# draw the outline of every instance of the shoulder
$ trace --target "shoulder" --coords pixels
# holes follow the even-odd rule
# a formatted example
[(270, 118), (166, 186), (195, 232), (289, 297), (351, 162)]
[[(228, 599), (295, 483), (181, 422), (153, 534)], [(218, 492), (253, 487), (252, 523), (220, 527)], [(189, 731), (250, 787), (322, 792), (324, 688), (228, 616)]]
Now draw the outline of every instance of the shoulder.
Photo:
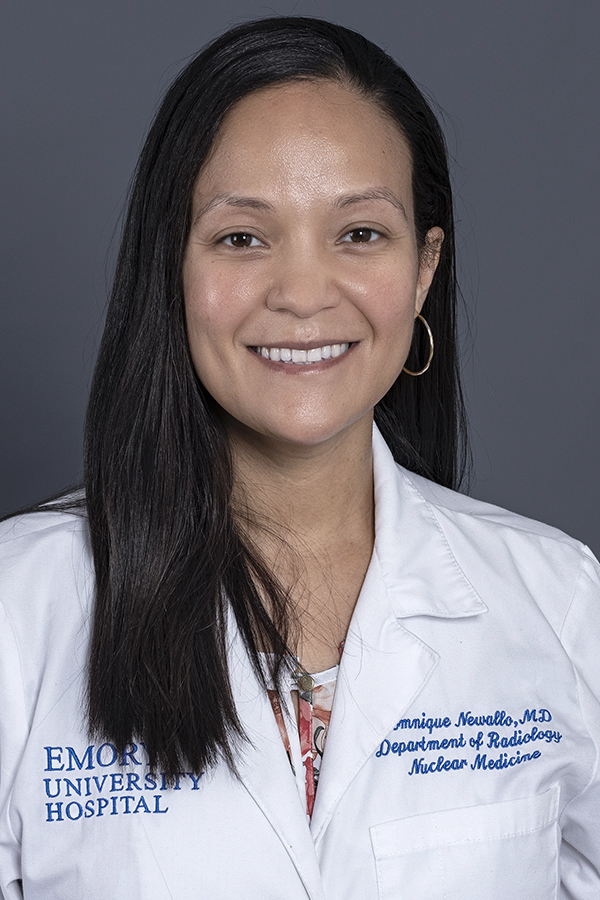
[(482, 540), (490, 540), (498, 542), (511, 541), (515, 547), (521, 544), (525, 546), (551, 547), (555, 552), (573, 554), (578, 557), (584, 552), (590, 553), (582, 543), (570, 537), (559, 529), (486, 502), (481, 501), (439, 485), (398, 466), (400, 475), (435, 513), (438, 518), (448, 524), (453, 523), (460, 527), (469, 529), (473, 534), (478, 533)]
[[(424, 538), (440, 529), (447, 535), (461, 535), (475, 547), (481, 556), (486, 551), (498, 550), (504, 545), (509, 545), (517, 556), (521, 553), (550, 553), (579, 559), (584, 551), (583, 545), (555, 528), (442, 486), (406, 469), (394, 462), (392, 455), (379, 430), (375, 426), (373, 434), (373, 451), (376, 505), (390, 506), (391, 515), (386, 517), (388, 522), (412, 522), (415, 528), (421, 530)], [(390, 495), (396, 495), (396, 501), (389, 500)]]
[(491, 586), (506, 598), (513, 592), (532, 598), (558, 633), (564, 629), (568, 616), (579, 610), (579, 620), (584, 608), (596, 619), (600, 611), (600, 565), (588, 547), (556, 528), (440, 486), (398, 466), (401, 481), (419, 497), (437, 523), (456, 560), (482, 597), (488, 602)]
[(87, 540), (87, 518), (75, 512), (66, 512), (49, 508), (33, 512), (18, 514), (0, 523), (0, 556), (3, 566), (19, 563), (26, 563), (31, 554), (42, 552), (53, 555), (68, 547), (72, 547), (74, 543), (86, 544)]
[(89, 546), (87, 520), (84, 515), (48, 509), (17, 515), (0, 523), (0, 601), (9, 616), (22, 619), (33, 615), (35, 621), (45, 608), (52, 610), (73, 602), (82, 603), (83, 588), (91, 579), (93, 568)]
[[(555, 631), (560, 631), (575, 591), (585, 582), (599, 584), (598, 563), (584, 545), (555, 528), (441, 486), (396, 464), (380, 433), (374, 428), (373, 448), (376, 516), (376, 526), (390, 570), (396, 555), (416, 574), (417, 567), (424, 578), (435, 582), (437, 593), (446, 597), (450, 583), (468, 585), (488, 608), (517, 611), (533, 603), (552, 624)], [(598, 603), (598, 592), (591, 601)]]

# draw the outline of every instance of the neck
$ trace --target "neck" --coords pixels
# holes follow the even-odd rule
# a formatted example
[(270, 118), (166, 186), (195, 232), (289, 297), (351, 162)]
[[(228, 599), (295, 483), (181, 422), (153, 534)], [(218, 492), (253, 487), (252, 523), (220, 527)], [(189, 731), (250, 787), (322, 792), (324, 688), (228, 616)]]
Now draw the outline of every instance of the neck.
[(240, 526), (275, 578), (288, 594), (292, 604), (290, 611), (297, 625), (295, 650), (303, 668), (313, 672), (327, 669), (339, 661), (338, 646), (345, 636), (371, 556), (374, 540), (374, 512), (372, 454), (372, 420), (361, 420), (330, 440), (311, 447), (278, 443), (245, 434), (236, 427), (229, 429), (234, 466), (234, 507)]
[(371, 434), (372, 420), (362, 419), (327, 441), (311, 446), (275, 441), (246, 431), (237, 423), (229, 428), (234, 468), (234, 506), (242, 524), (249, 529), (254, 540), (265, 530), (299, 550), (298, 544), (335, 546), (338, 542), (373, 541), (373, 487)]

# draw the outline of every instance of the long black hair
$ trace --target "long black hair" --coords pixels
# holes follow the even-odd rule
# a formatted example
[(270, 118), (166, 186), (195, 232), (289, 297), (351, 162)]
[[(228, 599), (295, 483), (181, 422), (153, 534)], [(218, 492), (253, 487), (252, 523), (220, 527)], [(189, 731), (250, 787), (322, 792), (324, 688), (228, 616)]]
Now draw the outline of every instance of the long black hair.
[[(151, 767), (173, 775), (184, 768), (198, 773), (222, 757), (234, 766), (237, 739), (243, 737), (230, 686), (226, 649), (227, 615), (233, 615), (260, 682), (277, 681), (288, 659), (293, 616), (287, 597), (238, 528), (231, 507), (233, 476), (227, 436), (212, 400), (195, 374), (186, 337), (182, 284), (182, 261), (190, 224), (193, 186), (225, 114), (238, 100), (259, 88), (300, 79), (328, 79), (343, 84), (378, 105), (397, 124), (411, 151), (416, 232), (421, 250), (428, 229), (440, 225), (446, 238), (424, 311), (435, 337), (436, 352), (430, 371), (420, 379), (402, 374), (374, 410), (376, 420), (397, 462), (444, 485), (456, 487), (464, 470), (464, 418), (457, 364), (455, 310), (456, 292), (452, 201), (444, 136), (432, 111), (413, 81), (386, 53), (354, 31), (312, 18), (283, 17), (258, 20), (235, 27), (209, 45), (182, 71), (168, 91), (145, 142), (133, 182), (107, 319), (91, 390), (85, 436), (85, 489), (96, 576), (96, 605), (89, 665), (88, 714), (91, 733), (110, 740), (121, 750), (134, 739), (145, 743)], [(429, 347), (417, 337), (407, 367), (419, 369)], [(259, 649), (271, 650), (266, 674)]]

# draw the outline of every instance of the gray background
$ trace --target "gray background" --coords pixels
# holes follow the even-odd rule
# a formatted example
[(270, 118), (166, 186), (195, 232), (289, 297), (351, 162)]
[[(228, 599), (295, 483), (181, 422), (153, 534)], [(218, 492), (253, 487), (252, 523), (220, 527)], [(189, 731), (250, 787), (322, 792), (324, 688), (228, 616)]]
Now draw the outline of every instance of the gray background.
[(474, 347), (464, 358), (475, 455), (473, 495), (556, 525), (600, 550), (597, 461), (600, 446), (598, 333), (600, 323), (597, 266), (599, 239), (599, 113), (600, 3), (596, 0), (499, 0), (493, 4), (472, 0), (303, 0), (299, 2), (231, 0), (219, 8), (196, 0), (57, 0), (13, 0), (0, 6), (1, 128), (0, 353), (0, 514), (54, 492), (80, 478), (82, 417), (101, 328), (114, 251), (109, 247), (142, 140), (163, 90), (193, 52), (227, 26), (254, 16), (277, 14), (317, 15), (357, 29), (390, 51), (443, 107), (457, 190), (462, 285), (471, 312)]

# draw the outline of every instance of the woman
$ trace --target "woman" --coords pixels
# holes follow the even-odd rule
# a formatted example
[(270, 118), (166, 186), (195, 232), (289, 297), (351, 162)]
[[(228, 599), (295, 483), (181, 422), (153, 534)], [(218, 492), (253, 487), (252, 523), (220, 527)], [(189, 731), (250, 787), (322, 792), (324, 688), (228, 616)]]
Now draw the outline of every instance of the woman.
[(451, 197), (442, 132), (424, 99), (405, 73), (378, 48), (346, 29), (312, 19), (278, 18), (240, 25), (212, 44), (177, 78), (158, 113), (138, 165), (87, 421), (85, 492), (5, 523), (2, 539), (0, 886), (3, 898), (327, 898), (506, 898), (594, 897), (600, 889), (599, 668), (593, 640), (599, 629), (597, 565), (587, 550), (558, 532), (454, 493), (462, 472), (462, 408), (456, 368), (454, 251)]

